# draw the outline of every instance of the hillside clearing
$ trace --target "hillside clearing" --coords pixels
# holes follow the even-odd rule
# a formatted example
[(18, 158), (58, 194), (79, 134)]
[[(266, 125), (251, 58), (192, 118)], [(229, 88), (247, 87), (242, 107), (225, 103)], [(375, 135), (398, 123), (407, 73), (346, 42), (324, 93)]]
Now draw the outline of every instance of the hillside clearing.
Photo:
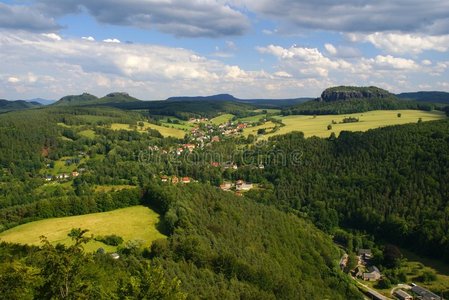
[[(0, 233), (0, 240), (7, 242), (11, 242), (23, 244), (40, 245), (40, 236), (45, 235), (51, 243), (55, 244), (57, 243), (70, 244), (71, 240), (67, 235), (72, 228), (80, 228), (89, 230), (88, 235), (93, 234), (94, 236), (115, 234), (121, 236), (125, 242), (131, 240), (142, 240), (144, 246), (149, 246), (153, 240), (166, 237), (156, 229), (156, 225), (159, 221), (159, 215), (155, 212), (148, 208), (143, 206), (136, 206), (107, 212), (90, 214), (86, 215), (69, 217), (48, 219), (29, 223), (18, 226), (4, 232)], [(101, 247), (108, 251), (115, 251), (116, 247), (106, 245), (95, 241), (91, 241), (85, 246), (85, 250), (90, 252), (95, 251)]]
[(212, 124), (218, 125), (226, 123), (231, 120), (234, 116), (235, 115), (229, 114), (224, 114), (210, 120)]
[(144, 122), (144, 127), (140, 128), (138, 125), (136, 129), (131, 128), (129, 124), (114, 123), (111, 125), (111, 129), (114, 130), (136, 130), (140, 132), (144, 132), (148, 130), (149, 129), (153, 129), (158, 131), (165, 137), (169, 137), (182, 138), (185, 136), (186, 132), (182, 130), (174, 128), (172, 128), (161, 126), (146, 122)]

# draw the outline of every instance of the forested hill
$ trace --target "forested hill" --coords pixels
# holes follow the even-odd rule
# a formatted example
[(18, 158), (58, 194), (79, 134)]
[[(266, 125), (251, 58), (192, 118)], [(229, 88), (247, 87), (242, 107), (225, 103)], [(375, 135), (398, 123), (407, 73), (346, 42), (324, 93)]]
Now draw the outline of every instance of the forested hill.
[(339, 251), (329, 238), (308, 222), (293, 215), (281, 212), (273, 207), (262, 205), (206, 185), (191, 185), (182, 187), (166, 184), (152, 184), (148, 190), (146, 201), (163, 213), (171, 234), (168, 240), (161, 240), (152, 245), (152, 255), (168, 274), (181, 280), (183, 290), (201, 299), (362, 299), (355, 288), (336, 266), (339, 259)]
[(449, 104), (449, 93), (447, 92), (433, 91), (419, 91), (421, 92), (416, 92), (404, 93), (398, 94), (397, 97), (406, 100), (414, 100), (422, 102), (441, 103)]
[(283, 110), (284, 115), (296, 114), (314, 115), (337, 114), (345, 114), (377, 110), (410, 109), (418, 109), (429, 110), (433, 109), (433, 105), (400, 100), (394, 95), (385, 90), (375, 87), (358, 87), (340, 86), (327, 89), (322, 93), (321, 97)]
[(10, 101), (2, 99), (0, 99), (0, 113), (25, 109), (37, 107), (41, 106), (42, 105), (36, 102), (28, 102), (21, 100), (14, 101)]
[(74, 95), (66, 96), (61, 99), (52, 105), (56, 106), (83, 106), (102, 105), (123, 103), (140, 102), (140, 100), (133, 97), (126, 93), (122, 92), (114, 92), (116, 93), (111, 93), (101, 98), (99, 98), (93, 95), (86, 93), (79, 95)]
[(442, 121), (396, 126), (373, 130), (363, 133), (342, 132), (338, 138), (324, 139), (304, 139), (302, 134), (296, 133), (273, 138), (270, 143), (266, 145), (267, 149), (275, 148), (279, 153), (291, 153), (298, 150), (302, 154), (300, 163), (286, 161), (287, 168), (272, 167), (267, 169), (266, 178), (276, 186), (271, 196), (255, 193), (254, 200), (274, 203), (285, 208), (293, 208), (310, 216), (321, 229), (328, 231), (338, 224), (366, 231), (379, 237), (383, 240), (402, 245), (423, 254), (449, 260), (449, 151), (449, 120)]

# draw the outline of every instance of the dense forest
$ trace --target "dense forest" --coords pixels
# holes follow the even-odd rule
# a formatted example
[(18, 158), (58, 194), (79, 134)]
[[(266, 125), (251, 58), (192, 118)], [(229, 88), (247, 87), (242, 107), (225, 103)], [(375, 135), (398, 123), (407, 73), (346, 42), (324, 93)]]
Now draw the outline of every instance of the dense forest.
[(291, 153), (298, 150), (302, 155), (300, 164), (288, 160), (285, 168), (274, 165), (267, 168), (265, 175), (268, 181), (274, 183), (274, 188), (270, 191), (255, 193), (252, 199), (273, 203), (285, 209), (294, 208), (299, 214), (305, 213), (323, 230), (329, 231), (338, 225), (362, 230), (372, 233), (385, 240), (399, 244), (425, 254), (449, 260), (449, 201), (448, 177), (449, 163), (449, 121), (444, 121), (391, 127), (360, 133), (342, 132), (339, 137), (326, 140), (316, 138), (306, 139), (299, 133), (273, 138), (266, 148), (275, 147), (281, 153)]

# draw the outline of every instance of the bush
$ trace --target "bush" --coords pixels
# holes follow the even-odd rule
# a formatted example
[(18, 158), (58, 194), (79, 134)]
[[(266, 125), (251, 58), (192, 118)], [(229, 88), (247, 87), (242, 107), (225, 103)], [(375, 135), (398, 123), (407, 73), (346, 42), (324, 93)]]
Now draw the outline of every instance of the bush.
[(113, 246), (117, 246), (123, 243), (123, 238), (117, 235), (113, 234), (111, 235), (103, 236), (99, 236), (95, 237), (95, 240), (103, 243), (107, 245)]

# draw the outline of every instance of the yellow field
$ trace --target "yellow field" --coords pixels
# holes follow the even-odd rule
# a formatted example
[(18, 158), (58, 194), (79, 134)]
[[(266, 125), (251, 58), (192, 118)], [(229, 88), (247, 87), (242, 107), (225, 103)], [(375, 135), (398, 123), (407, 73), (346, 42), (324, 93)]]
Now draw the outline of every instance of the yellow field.
[[(174, 128), (170, 128), (162, 126), (160, 126), (146, 122), (144, 122), (144, 126), (142, 130), (138, 125), (136, 129), (140, 132), (143, 132), (149, 129), (154, 129), (158, 131), (163, 135), (161, 136), (167, 137), (184, 138), (186, 132), (182, 130)], [(113, 130), (132, 130), (128, 124), (113, 123), (111, 126), (112, 131)]]
[(218, 125), (226, 123), (231, 120), (234, 116), (235, 115), (229, 114), (224, 114), (210, 120), (212, 124)]
[(256, 136), (257, 136), (257, 131), (260, 129), (266, 129), (266, 131), (268, 131), (272, 130), (275, 126), (276, 125), (272, 122), (270, 121), (258, 126), (245, 128), (243, 131), (243, 135), (246, 136), (252, 134)]
[[(395, 111), (373, 111), (362, 113), (343, 115), (336, 115), (310, 116), (300, 115), (281, 117), (282, 121), (286, 126), (280, 128), (277, 132), (263, 136), (265, 139), (271, 136), (285, 134), (294, 131), (302, 131), (306, 137), (316, 136), (321, 137), (329, 137), (333, 131), (338, 136), (341, 131), (367, 131), (367, 130), (381, 127), (411, 123), (416, 123), (420, 117), (424, 121), (429, 121), (442, 119), (447, 117), (444, 113), (439, 111), (431, 111), (431, 112), (412, 110), (399, 110)], [(338, 123), (342, 121), (346, 117), (354, 117), (359, 118), (359, 122), (342, 124), (332, 124), (332, 119)], [(328, 130), (327, 127), (330, 123), (332, 126), (332, 130)], [(397, 117), (398, 113), (401, 113), (401, 118)], [(259, 128), (265, 128), (264, 125)]]
[[(50, 242), (54, 244), (59, 243), (70, 244), (71, 240), (67, 235), (72, 228), (80, 228), (89, 230), (87, 237), (91, 234), (96, 235), (106, 235), (115, 234), (121, 236), (125, 241), (134, 240), (141, 240), (145, 246), (149, 246), (153, 240), (166, 237), (156, 229), (156, 225), (159, 221), (159, 214), (146, 207), (140, 206), (136, 206), (107, 212), (91, 214), (79, 216), (49, 219), (33, 222), (15, 227), (0, 234), (0, 240), (10, 242), (25, 244), (36, 245), (40, 244), (39, 236), (43, 235), (47, 237)], [(95, 251), (100, 247), (104, 248), (107, 252), (115, 251), (116, 247), (106, 245), (97, 241), (92, 241), (85, 245), (85, 250), (90, 252)]]

